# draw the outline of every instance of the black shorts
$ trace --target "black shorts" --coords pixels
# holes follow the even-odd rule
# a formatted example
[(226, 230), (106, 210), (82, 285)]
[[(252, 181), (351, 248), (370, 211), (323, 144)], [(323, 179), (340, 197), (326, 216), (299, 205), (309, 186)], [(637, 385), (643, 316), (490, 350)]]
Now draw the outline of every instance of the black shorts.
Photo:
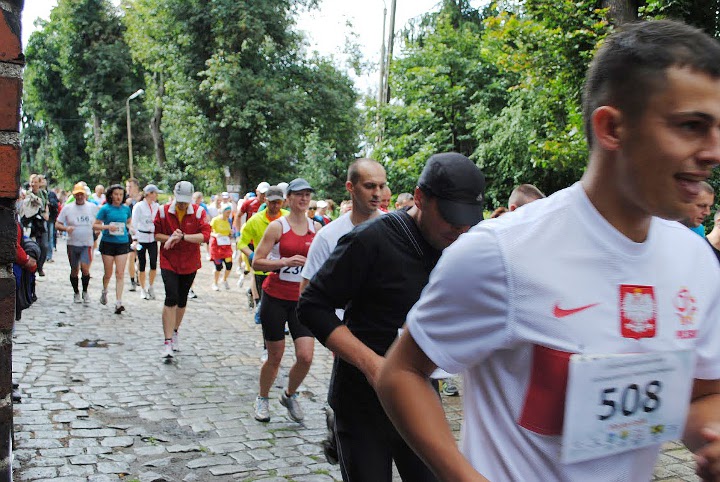
[(299, 322), (296, 312), (297, 301), (289, 301), (275, 298), (264, 292), (260, 306), (260, 316), (264, 339), (268, 341), (279, 341), (284, 340), (285, 334), (285, 323), (287, 322), (293, 340), (302, 337), (313, 337), (313, 335), (307, 327)]
[(139, 272), (145, 272), (147, 263), (146, 254), (147, 252), (147, 258), (149, 258), (150, 270), (157, 270), (158, 247), (158, 243), (154, 241), (152, 242), (144, 243), (140, 243), (140, 247), (142, 247), (138, 250), (138, 254)]
[(129, 244), (125, 243), (114, 243), (108, 242), (101, 240), (100, 242), (99, 249), (102, 255), (112, 256), (116, 256), (128, 254), (129, 250)]
[(166, 296), (164, 303), (165, 306), (182, 308), (186, 307), (189, 290), (191, 289), (196, 273), (184, 274), (178, 274), (172, 271), (165, 269), (161, 269), (161, 274), (164, 284)]

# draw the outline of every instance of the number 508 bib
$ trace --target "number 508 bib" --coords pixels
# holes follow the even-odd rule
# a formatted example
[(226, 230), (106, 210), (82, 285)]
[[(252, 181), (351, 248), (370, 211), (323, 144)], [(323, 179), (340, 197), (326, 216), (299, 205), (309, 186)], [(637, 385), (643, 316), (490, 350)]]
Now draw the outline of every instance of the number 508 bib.
[(570, 362), (562, 439), (562, 463), (572, 463), (606, 456), (681, 438), (690, 403), (694, 357), (690, 350), (681, 351), (592, 356), (582, 355), (571, 355)]

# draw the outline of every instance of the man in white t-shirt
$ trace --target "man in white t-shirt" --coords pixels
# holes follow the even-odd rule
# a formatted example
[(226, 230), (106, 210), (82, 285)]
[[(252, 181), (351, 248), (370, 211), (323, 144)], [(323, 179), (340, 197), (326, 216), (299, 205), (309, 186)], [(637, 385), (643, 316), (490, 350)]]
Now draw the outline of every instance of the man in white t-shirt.
[[(525, 481), (650, 480), (661, 442), (681, 438), (697, 457), (697, 473), (705, 480), (720, 480), (720, 272), (709, 246), (678, 223), (700, 192), (700, 184), (720, 162), (720, 45), (701, 31), (673, 21), (652, 21), (623, 26), (605, 40), (591, 64), (584, 89), (583, 108), (590, 155), (587, 171), (576, 185), (496, 219), (480, 223), (445, 251), (420, 299), (407, 316), (407, 330), (389, 353), (376, 386), (386, 411), (405, 438), (442, 481)], [(437, 367), (463, 373), (465, 384), (463, 438), (458, 450), (437, 397), (425, 378)]]
[(350, 231), (357, 225), (383, 214), (379, 209), (380, 198), (386, 185), (386, 173), (382, 165), (371, 159), (364, 158), (354, 161), (348, 168), (347, 180), (345, 186), (351, 198), (352, 206), (351, 211), (341, 216), (318, 232), (312, 242), (305, 265), (302, 271), (301, 292), (335, 249), (339, 239)]
[[(84, 184), (79, 183), (74, 186), (72, 193), (75, 199), (74, 203), (66, 205), (61, 211), (55, 225), (58, 231), (68, 232), (67, 245), (67, 252), (71, 269), (70, 280), (74, 293), (74, 303), (89, 303), (88, 289), (90, 277), (90, 267), (92, 259), (93, 243), (93, 225), (99, 208), (96, 204), (88, 202)], [(79, 290), (78, 275), (82, 271), (82, 296)]]

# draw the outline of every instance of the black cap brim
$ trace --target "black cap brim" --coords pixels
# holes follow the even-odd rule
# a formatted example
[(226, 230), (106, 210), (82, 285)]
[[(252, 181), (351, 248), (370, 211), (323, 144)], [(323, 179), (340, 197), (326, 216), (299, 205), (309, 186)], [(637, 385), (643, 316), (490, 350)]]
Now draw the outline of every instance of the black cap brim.
[(446, 199), (436, 198), (439, 211), (445, 221), (451, 224), (458, 225), (466, 225), (473, 226), (483, 220), (483, 204), (471, 204), (448, 200)]

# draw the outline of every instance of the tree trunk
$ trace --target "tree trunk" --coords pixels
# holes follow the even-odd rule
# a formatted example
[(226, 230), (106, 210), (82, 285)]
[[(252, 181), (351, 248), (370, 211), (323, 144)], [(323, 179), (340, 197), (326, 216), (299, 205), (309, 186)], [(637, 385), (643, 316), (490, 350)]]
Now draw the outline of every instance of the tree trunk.
[(102, 141), (101, 132), (102, 125), (100, 117), (96, 112), (92, 114), (93, 125), (93, 129), (95, 145), (95, 149), (100, 149), (101, 141)]
[(603, 7), (609, 9), (609, 21), (614, 25), (620, 25), (627, 22), (637, 21), (638, 17), (638, 0), (603, 0)]
[(156, 74), (157, 84), (157, 99), (152, 118), (150, 121), (150, 129), (153, 140), (156, 160), (159, 167), (162, 168), (166, 162), (166, 155), (164, 141), (164, 137), (161, 130), (161, 123), (163, 114), (162, 101), (164, 94), (164, 79), (162, 73)]

